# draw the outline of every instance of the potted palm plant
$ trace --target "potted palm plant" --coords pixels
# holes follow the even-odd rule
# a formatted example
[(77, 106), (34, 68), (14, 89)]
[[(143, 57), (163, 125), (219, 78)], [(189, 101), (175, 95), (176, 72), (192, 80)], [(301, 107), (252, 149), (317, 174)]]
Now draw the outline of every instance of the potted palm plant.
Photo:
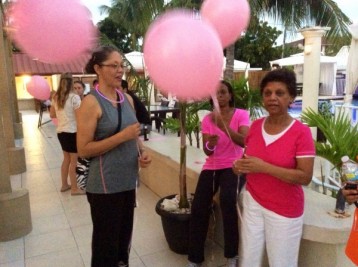
[[(326, 141), (315, 141), (316, 153), (319, 156), (329, 161), (339, 173), (341, 183), (346, 182), (342, 170), (341, 158), (345, 155), (354, 160), (358, 154), (358, 124), (352, 127), (351, 121), (347, 115), (341, 111), (334, 116), (325, 116), (325, 113), (320, 112), (316, 112), (309, 108), (302, 113), (301, 119), (311, 127), (317, 127), (323, 134)], [(344, 213), (345, 202), (340, 190), (337, 195), (336, 208), (336, 212), (340, 213)]]
[[(186, 142), (187, 136), (192, 142), (191, 135), (194, 132), (197, 142), (197, 146), (199, 149), (199, 143), (200, 121), (197, 112), (202, 109), (211, 110), (209, 101), (202, 101), (200, 102), (192, 103), (180, 102), (180, 114), (179, 119), (170, 118), (166, 120), (165, 127), (172, 132), (180, 132), (180, 148), (179, 187), (178, 208), (175, 212), (167, 211), (162, 208), (162, 203), (167, 199), (172, 199), (175, 195), (168, 196), (159, 200), (156, 206), (156, 211), (162, 218), (163, 229), (170, 248), (175, 252), (186, 255), (188, 242), (188, 235), (190, 215), (190, 198), (188, 199), (186, 179), (186, 154), (187, 146)], [(261, 113), (262, 102), (259, 90), (250, 90), (248, 86), (247, 79), (242, 78), (237, 81), (232, 81), (236, 106), (242, 108), (249, 110), (252, 118), (257, 118)]]
[(181, 254), (187, 254), (188, 247), (190, 215), (190, 204), (187, 195), (186, 170), (186, 148), (187, 150), (185, 129), (186, 121), (186, 108), (187, 104), (185, 102), (181, 102), (179, 106), (180, 108), (180, 119), (179, 117), (180, 125), (180, 148), (179, 179), (180, 189), (178, 198), (176, 198), (178, 202), (178, 209), (173, 210), (173, 209), (168, 210), (163, 207), (163, 202), (169, 199), (174, 199), (176, 195), (171, 195), (163, 198), (158, 201), (155, 210), (161, 217), (164, 233), (170, 249), (175, 252)]

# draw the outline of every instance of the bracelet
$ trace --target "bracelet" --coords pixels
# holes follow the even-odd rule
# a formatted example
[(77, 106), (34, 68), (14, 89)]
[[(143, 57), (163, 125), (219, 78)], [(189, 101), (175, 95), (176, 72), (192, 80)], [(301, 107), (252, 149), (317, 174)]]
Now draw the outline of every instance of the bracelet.
[(207, 150), (212, 152), (215, 151), (216, 147), (215, 145), (213, 148), (210, 148), (209, 146), (209, 142), (208, 140), (205, 144), (205, 146)]

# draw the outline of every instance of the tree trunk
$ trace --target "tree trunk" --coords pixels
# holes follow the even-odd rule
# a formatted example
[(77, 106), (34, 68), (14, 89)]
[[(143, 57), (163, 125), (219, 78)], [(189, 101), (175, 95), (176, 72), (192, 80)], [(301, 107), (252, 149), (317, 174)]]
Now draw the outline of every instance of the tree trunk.
[(234, 58), (235, 48), (235, 44), (233, 44), (226, 48), (226, 67), (224, 73), (224, 79), (227, 80), (232, 81), (234, 78)]

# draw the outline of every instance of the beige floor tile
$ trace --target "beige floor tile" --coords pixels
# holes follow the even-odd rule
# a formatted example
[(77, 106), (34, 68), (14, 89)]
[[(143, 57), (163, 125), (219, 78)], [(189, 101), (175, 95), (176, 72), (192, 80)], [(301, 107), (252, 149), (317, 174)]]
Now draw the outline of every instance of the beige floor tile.
[(89, 246), (91, 245), (92, 233), (92, 228), (93, 230), (92, 224), (87, 224), (89, 225), (84, 225), (72, 228), (73, 235), (77, 244), (77, 246)]
[(186, 255), (183, 255), (177, 254), (173, 252), (168, 249), (164, 249), (155, 253), (149, 254), (141, 257), (141, 259), (146, 267), (169, 267), (167, 266), (174, 267), (182, 267), (186, 266), (187, 263), (187, 259)]
[(64, 230), (38, 235), (25, 237), (25, 258), (27, 259), (36, 256), (38, 256), (53, 252), (60, 251), (70, 248), (75, 250), (77, 246), (73, 235), (71, 230), (67, 229), (68, 230)]
[(53, 216), (33, 218), (32, 223), (33, 228), (29, 235), (27, 236), (33, 236), (48, 233), (64, 230), (69, 229), (70, 227), (68, 220), (64, 212)]
[(72, 248), (74, 249), (67, 249), (59, 251), (49, 253), (42, 255), (29, 258), (26, 259), (26, 267), (80, 267), (85, 266), (81, 257), (80, 253), (77, 248)]
[(0, 267), (25, 267), (25, 263), (24, 260), (20, 260), (22, 261), (15, 261), (7, 263), (1, 264), (0, 262)]
[(23, 238), (20, 238), (15, 240), (4, 242), (0, 242), (0, 264), (3, 264), (18, 261), (23, 261), (24, 259), (24, 242)]

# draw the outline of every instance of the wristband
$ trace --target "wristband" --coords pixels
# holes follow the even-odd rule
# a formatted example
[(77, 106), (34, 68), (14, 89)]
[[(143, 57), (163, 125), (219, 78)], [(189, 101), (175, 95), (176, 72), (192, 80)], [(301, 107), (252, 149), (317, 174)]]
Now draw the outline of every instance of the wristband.
[(209, 146), (209, 142), (208, 140), (205, 144), (205, 146), (207, 150), (212, 152), (215, 151), (216, 147), (215, 145), (213, 148), (210, 148)]

